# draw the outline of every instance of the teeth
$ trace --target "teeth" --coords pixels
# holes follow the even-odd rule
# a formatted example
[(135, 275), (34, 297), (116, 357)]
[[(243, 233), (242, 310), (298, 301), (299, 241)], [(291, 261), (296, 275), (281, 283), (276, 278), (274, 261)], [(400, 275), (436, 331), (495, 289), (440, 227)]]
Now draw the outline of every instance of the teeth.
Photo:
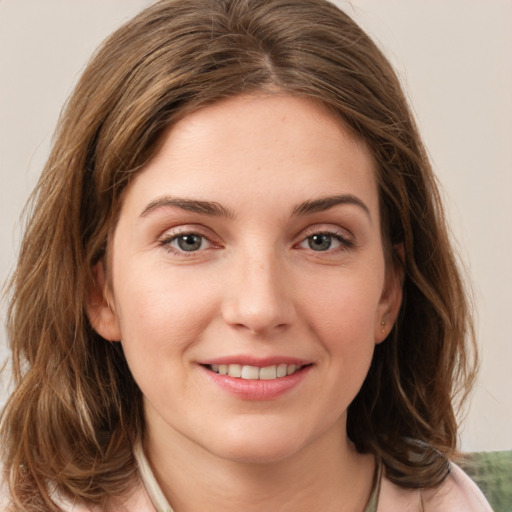
[(244, 379), (251, 380), (255, 380), (259, 378), (259, 371), (258, 367), (250, 366), (243, 366), (242, 368), (241, 377)]
[(210, 365), (210, 369), (214, 372), (223, 375), (227, 375), (231, 377), (240, 378), (248, 380), (271, 380), (291, 375), (303, 367), (299, 365), (289, 364), (283, 364), (259, 368), (260, 367), (236, 364), (225, 365), (222, 364), (218, 365)]
[(271, 366), (269, 367), (265, 367), (260, 369), (259, 372), (259, 379), (262, 380), (269, 380), (276, 379), (277, 377), (277, 370), (276, 366)]
[(239, 378), (242, 376), (242, 366), (238, 364), (230, 364), (232, 365), (228, 365), (228, 374), (230, 377), (234, 377)]
[(278, 377), (283, 377), (287, 375), (287, 369), (288, 365), (285, 364), (281, 364), (277, 366), (276, 375)]

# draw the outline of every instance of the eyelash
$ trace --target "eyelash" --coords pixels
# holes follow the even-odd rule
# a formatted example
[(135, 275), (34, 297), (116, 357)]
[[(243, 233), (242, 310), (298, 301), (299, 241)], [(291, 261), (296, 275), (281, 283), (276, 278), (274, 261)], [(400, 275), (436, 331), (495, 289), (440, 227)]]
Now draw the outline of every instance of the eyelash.
[(211, 245), (209, 246), (214, 246), (214, 243), (205, 235), (199, 232), (192, 230), (185, 230), (165, 235), (159, 241), (159, 245), (163, 246), (167, 251), (175, 255), (182, 257), (191, 257), (195, 255), (199, 252), (202, 252), (207, 249), (201, 249), (194, 251), (188, 251), (181, 249), (173, 247), (171, 244), (176, 241), (181, 237), (189, 236), (193, 236), (200, 237), (202, 241), (206, 241)]
[(336, 248), (332, 249), (330, 248), (324, 251), (315, 251), (310, 248), (311, 251), (315, 253), (330, 253), (342, 251), (347, 251), (354, 248), (355, 244), (354, 240), (350, 239), (347, 235), (345, 231), (328, 229), (323, 230), (321, 229), (319, 230), (314, 230), (305, 236), (298, 245), (304, 244), (309, 240), (315, 236), (321, 235), (330, 237), (338, 242), (339, 242), (340, 246)]
[[(180, 257), (191, 257), (197, 255), (197, 253), (202, 252), (215, 245), (207, 236), (199, 232), (191, 230), (184, 230), (179, 232), (169, 234), (163, 237), (159, 240), (159, 244), (169, 252)], [(309, 247), (312, 253), (330, 253), (342, 251), (347, 251), (355, 247), (355, 242), (347, 237), (346, 233), (338, 230), (327, 229), (325, 230), (316, 230), (312, 231), (301, 239), (301, 241), (293, 247), (299, 247), (315, 236), (327, 236), (339, 242), (340, 246), (333, 249), (329, 248), (325, 250), (316, 251)], [(210, 245), (206, 248), (189, 251), (173, 247), (171, 244), (181, 238), (179, 237), (194, 236), (201, 238), (201, 246), (204, 240)]]

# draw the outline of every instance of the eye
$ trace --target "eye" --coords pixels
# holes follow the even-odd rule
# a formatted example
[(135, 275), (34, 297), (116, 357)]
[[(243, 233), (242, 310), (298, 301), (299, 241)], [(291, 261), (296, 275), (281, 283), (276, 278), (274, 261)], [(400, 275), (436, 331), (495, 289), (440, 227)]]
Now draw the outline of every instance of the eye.
[(340, 245), (339, 241), (335, 239), (332, 235), (325, 233), (319, 233), (308, 237), (303, 243), (306, 242), (309, 248), (315, 251), (326, 251), (334, 247), (333, 245), (339, 246)]
[(327, 232), (319, 232), (311, 235), (304, 239), (299, 245), (300, 248), (306, 249), (310, 249), (316, 252), (321, 252), (352, 247), (353, 243), (340, 234)]
[(162, 244), (178, 252), (185, 252), (189, 253), (209, 248), (211, 244), (207, 238), (196, 233), (184, 233), (168, 238), (162, 241)]

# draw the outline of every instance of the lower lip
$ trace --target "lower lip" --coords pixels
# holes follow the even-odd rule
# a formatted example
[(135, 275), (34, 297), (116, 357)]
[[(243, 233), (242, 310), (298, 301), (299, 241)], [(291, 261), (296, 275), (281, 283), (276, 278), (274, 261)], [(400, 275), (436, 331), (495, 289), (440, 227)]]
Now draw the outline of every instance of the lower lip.
[(214, 372), (203, 366), (201, 367), (211, 381), (227, 392), (235, 396), (244, 400), (263, 401), (275, 399), (281, 396), (295, 388), (305, 379), (312, 367), (311, 365), (305, 367), (289, 376), (268, 380), (258, 379), (252, 380), (232, 377)]

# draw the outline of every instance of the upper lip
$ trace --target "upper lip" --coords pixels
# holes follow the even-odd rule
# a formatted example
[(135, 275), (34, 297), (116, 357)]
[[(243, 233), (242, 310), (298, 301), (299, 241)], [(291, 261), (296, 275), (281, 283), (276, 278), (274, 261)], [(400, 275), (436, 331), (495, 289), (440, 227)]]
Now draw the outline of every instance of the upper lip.
[(263, 367), (276, 366), (282, 364), (293, 364), (299, 366), (303, 366), (311, 363), (311, 361), (295, 357), (283, 356), (274, 356), (261, 358), (249, 355), (232, 355), (230, 356), (225, 356), (199, 361), (199, 364), (206, 365), (222, 365), (239, 364), (243, 366), (253, 366), (263, 368)]

